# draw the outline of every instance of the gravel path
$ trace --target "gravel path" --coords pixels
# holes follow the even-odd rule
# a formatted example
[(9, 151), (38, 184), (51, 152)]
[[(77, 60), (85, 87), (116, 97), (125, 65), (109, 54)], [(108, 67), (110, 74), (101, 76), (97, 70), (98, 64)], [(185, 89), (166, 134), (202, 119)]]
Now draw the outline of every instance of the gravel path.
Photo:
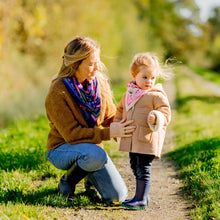
[(214, 94), (215, 96), (220, 97), (220, 87), (217, 85), (211, 82), (204, 79), (199, 75), (190, 70), (188, 67), (184, 66), (183, 69), (185, 74), (191, 78), (193, 78), (197, 81), (198, 81)]
[[(179, 178), (178, 170), (174, 166), (174, 162), (165, 160), (163, 155), (169, 151), (174, 147), (173, 144), (174, 134), (169, 130), (169, 126), (168, 129), (165, 143), (163, 148), (162, 157), (160, 160), (154, 160), (152, 167), (152, 183), (150, 191), (150, 196), (151, 200), (150, 205), (145, 211), (132, 211), (132, 215), (127, 219), (131, 219), (162, 220), (160, 219), (169, 220), (185, 220), (190, 219), (190, 211), (191, 203), (187, 200), (185, 200), (181, 191), (183, 184)], [(172, 79), (165, 84), (164, 88), (169, 98), (171, 105), (171, 109), (175, 108), (175, 89), (174, 84)], [(122, 175), (126, 182), (129, 190), (129, 196), (132, 196), (135, 189), (134, 188), (135, 185), (132, 174), (131, 172), (128, 177)], [(129, 167), (129, 164), (126, 164), (125, 167)], [(121, 164), (117, 166), (118, 167), (123, 166)], [(123, 174), (123, 170), (119, 170)]]
[[(126, 210), (122, 207), (117, 205), (112, 207), (102, 207), (89, 209), (85, 208), (77, 210), (77, 212), (74, 219), (92, 219), (96, 220), (101, 219), (109, 219), (148, 220), (185, 220), (190, 219), (190, 211), (191, 203), (187, 200), (185, 200), (181, 191), (183, 184), (179, 178), (178, 170), (175, 169), (173, 161), (166, 161), (163, 155), (173, 148), (173, 144), (174, 136), (172, 132), (168, 128), (168, 130), (162, 154), (162, 158), (159, 160), (154, 160), (152, 167), (152, 182), (150, 192), (150, 204), (146, 210), (136, 211), (130, 210)], [(125, 181), (128, 188), (129, 194), (128, 198), (133, 197), (135, 190), (135, 182), (133, 174), (130, 168), (129, 160), (128, 156), (113, 160), (117, 168)], [(175, 108), (175, 89), (174, 84), (172, 80), (167, 82), (164, 88), (168, 95), (172, 108)]]
[[(175, 167), (173, 161), (166, 161), (164, 155), (168, 152), (173, 149), (174, 146), (173, 141), (175, 137), (171, 130), (169, 130), (169, 125), (168, 127), (166, 138), (164, 145), (161, 160), (153, 160), (152, 171), (152, 183), (150, 191), (150, 204), (146, 210), (139, 211), (127, 210), (118, 205), (106, 207), (100, 207), (89, 209), (85, 208), (77, 210), (77, 213), (74, 214), (74, 219), (83, 219), (87, 220), (89, 219), (100, 220), (108, 219), (119, 220), (123, 219), (132, 220), (186, 220), (191, 219), (190, 212), (192, 205), (190, 201), (184, 199), (183, 193), (181, 190), (183, 184), (179, 178), (179, 172)], [(128, 198), (133, 197), (135, 190), (135, 182), (133, 174), (130, 168), (129, 158), (125, 156), (117, 159), (113, 159), (116, 166), (126, 183), (129, 193)], [(185, 67), (183, 66), (185, 74), (192, 78), (194, 78), (210, 90), (217, 96), (220, 96), (220, 87), (212, 83), (205, 80)], [(169, 98), (173, 110), (175, 107), (175, 87), (172, 79), (163, 86)]]

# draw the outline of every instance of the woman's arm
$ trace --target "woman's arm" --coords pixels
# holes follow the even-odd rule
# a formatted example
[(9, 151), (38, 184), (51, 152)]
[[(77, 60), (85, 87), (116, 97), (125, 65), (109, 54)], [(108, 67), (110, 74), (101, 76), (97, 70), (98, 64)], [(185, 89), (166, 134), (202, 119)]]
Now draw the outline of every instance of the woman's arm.
[(113, 122), (116, 112), (116, 108), (112, 100), (113, 99), (108, 98), (110, 99), (105, 100), (104, 109), (105, 113), (104, 114), (104, 119), (102, 123), (102, 126), (105, 127), (109, 127), (112, 122)]
[(71, 104), (71, 109), (67, 98), (65, 92), (58, 92), (54, 91), (49, 94), (46, 100), (45, 104), (48, 117), (59, 133), (64, 139), (67, 143), (78, 142), (86, 142), (98, 144), (103, 140), (110, 140), (110, 128), (100, 128), (96, 127), (92, 128), (87, 127), (82, 117), (78, 107), (76, 103)]
[(118, 105), (116, 109), (116, 114), (114, 120), (114, 122), (118, 122), (122, 120), (123, 118), (123, 106), (125, 105), (123, 105), (125, 97), (125, 94), (124, 94)]

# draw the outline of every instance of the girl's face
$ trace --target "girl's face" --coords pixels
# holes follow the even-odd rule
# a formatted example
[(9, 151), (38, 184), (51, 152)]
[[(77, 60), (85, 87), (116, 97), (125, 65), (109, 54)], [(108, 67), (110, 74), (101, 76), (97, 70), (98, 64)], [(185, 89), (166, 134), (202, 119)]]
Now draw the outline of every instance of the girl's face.
[(86, 79), (89, 80), (93, 80), (95, 77), (98, 70), (98, 65), (100, 61), (99, 53), (96, 51), (92, 53), (87, 58), (82, 61), (77, 70), (75, 76), (79, 82), (79, 83), (83, 83)]
[(138, 86), (142, 89), (145, 90), (151, 89), (154, 85), (156, 80), (156, 71), (149, 71), (146, 67), (142, 67), (138, 73), (137, 75), (132, 74), (133, 78), (137, 85)]

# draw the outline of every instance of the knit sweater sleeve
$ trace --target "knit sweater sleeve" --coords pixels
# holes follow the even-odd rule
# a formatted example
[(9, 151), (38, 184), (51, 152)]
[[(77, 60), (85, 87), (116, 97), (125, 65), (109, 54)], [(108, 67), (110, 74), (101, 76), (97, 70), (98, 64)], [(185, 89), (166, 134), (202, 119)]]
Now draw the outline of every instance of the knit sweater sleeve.
[(125, 94), (124, 94), (118, 105), (116, 110), (116, 114), (114, 120), (116, 122), (118, 122), (122, 120), (123, 114), (123, 108), (124, 104)]
[(81, 112), (79, 112), (79, 108), (77, 108), (77, 104), (69, 101), (67, 95), (65, 91), (60, 91), (52, 90), (48, 95), (45, 104), (47, 115), (50, 122), (52, 129), (57, 132), (57, 135), (62, 137), (66, 142), (71, 144), (80, 143), (91, 143), (98, 144), (102, 142), (102, 140), (110, 140), (110, 133), (109, 128), (98, 128), (100, 127), (89, 128), (81, 115)]
[(102, 122), (102, 126), (105, 127), (109, 127), (110, 125), (113, 121), (115, 116), (116, 110), (115, 104), (113, 102), (111, 98), (110, 98), (106, 100), (105, 108), (105, 112), (104, 121)]

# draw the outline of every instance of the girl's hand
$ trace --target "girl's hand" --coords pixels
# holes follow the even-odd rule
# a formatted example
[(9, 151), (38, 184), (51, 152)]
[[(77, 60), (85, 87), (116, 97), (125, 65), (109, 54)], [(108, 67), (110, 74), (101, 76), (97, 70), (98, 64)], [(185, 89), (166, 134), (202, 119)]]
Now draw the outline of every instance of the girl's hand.
[(133, 120), (127, 121), (125, 120), (127, 119), (123, 119), (123, 120), (119, 122), (115, 122), (111, 123), (110, 128), (110, 136), (111, 138), (120, 137), (132, 137), (134, 130), (135, 132), (136, 126), (129, 125), (133, 123)]
[(155, 114), (153, 113), (151, 113), (148, 118), (148, 124), (152, 125), (156, 124), (156, 120), (157, 118)]

